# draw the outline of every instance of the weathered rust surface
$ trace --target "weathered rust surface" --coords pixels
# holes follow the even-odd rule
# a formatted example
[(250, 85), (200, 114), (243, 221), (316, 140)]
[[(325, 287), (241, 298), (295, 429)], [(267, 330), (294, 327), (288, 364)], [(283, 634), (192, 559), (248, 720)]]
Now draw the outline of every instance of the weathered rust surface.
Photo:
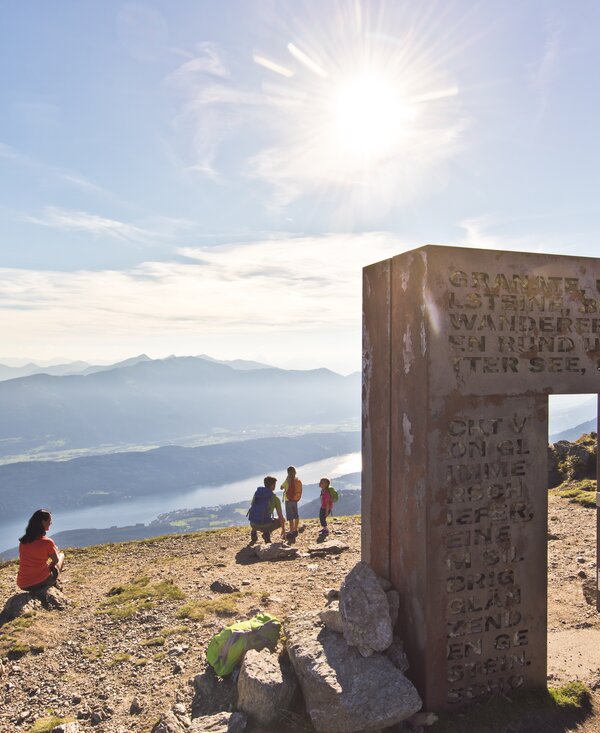
[(426, 652), (431, 640), (431, 620), (428, 615), (428, 576), (422, 570), (426, 565), (429, 550), (427, 540), (428, 510), (426, 476), (424, 469), (428, 465), (427, 436), (427, 368), (428, 346), (424, 311), (414, 306), (420, 299), (427, 276), (426, 261), (420, 252), (416, 252), (402, 263), (392, 259), (391, 340), (392, 347), (391, 394), (391, 513), (390, 517), (391, 539), (391, 581), (400, 593), (399, 629), (409, 628), (415, 632), (403, 635), (406, 651), (414, 661), (410, 674), (416, 684), (422, 685), (427, 677), (428, 656)]
[(390, 285), (391, 261), (383, 261), (365, 269), (363, 281), (363, 370), (362, 423), (362, 556), (381, 577), (390, 578), (390, 528), (389, 524), (390, 506), (390, 392), (391, 388), (390, 367), (391, 348), (390, 343), (391, 294)]
[[(388, 575), (401, 594), (400, 628), (404, 638), (414, 680), (429, 710), (451, 709), (496, 693), (546, 685), (547, 394), (600, 392), (600, 260), (519, 253), (427, 246), (365, 269), (365, 402), (363, 426), (363, 551), (378, 572)], [(384, 294), (374, 292), (375, 274), (385, 272), (389, 267)], [(387, 348), (390, 367), (374, 371), (374, 365)], [(388, 489), (380, 491), (388, 471)], [(383, 536), (389, 514), (388, 538)]]

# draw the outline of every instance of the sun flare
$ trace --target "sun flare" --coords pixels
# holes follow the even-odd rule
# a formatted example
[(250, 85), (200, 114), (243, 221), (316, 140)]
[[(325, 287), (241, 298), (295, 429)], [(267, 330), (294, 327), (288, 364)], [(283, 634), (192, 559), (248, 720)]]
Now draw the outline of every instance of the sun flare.
[(363, 73), (341, 84), (334, 95), (332, 102), (334, 140), (346, 153), (370, 162), (392, 154), (398, 143), (406, 138), (413, 127), (416, 116), (416, 107), (405, 100), (398, 85), (380, 75), (373, 73)]

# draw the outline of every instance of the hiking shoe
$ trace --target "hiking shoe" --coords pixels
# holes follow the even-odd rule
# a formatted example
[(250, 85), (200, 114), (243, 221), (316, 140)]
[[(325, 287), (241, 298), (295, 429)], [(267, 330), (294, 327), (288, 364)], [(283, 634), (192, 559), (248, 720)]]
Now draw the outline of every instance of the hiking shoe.
[(327, 528), (323, 528), (319, 533), (320, 536), (325, 536), (329, 534), (329, 530)]
[(251, 540), (250, 544), (255, 544), (258, 540), (258, 535), (256, 530), (252, 530), (251, 533)]
[(266, 544), (271, 543), (271, 539), (270, 534), (269, 532), (263, 532), (262, 535), (262, 537), (264, 541)]

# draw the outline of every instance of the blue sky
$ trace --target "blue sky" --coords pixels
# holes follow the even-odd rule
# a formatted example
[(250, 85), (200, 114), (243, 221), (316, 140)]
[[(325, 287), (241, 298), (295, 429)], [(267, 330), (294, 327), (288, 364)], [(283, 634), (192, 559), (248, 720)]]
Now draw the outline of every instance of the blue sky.
[(595, 2), (355, 2), (227, 0), (219, 1), (50, 3), (32, 0), (5, 6), (0, 31), (0, 304), (3, 340), (0, 357), (110, 361), (145, 352), (152, 356), (207, 353), (217, 357), (257, 359), (285, 367), (327, 366), (344, 373), (360, 368), (361, 266), (428, 242), (594, 256), (599, 255), (596, 211), (600, 157), (597, 141), (600, 6)]

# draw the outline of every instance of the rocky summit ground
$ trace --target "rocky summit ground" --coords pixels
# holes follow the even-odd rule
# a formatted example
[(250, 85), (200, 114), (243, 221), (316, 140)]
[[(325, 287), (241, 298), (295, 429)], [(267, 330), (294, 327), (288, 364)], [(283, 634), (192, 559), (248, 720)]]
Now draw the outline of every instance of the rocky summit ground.
[[(193, 695), (192, 678), (205, 669), (205, 649), (210, 638), (225, 625), (265, 610), (281, 618), (293, 612), (321, 608), (326, 590), (337, 586), (360, 558), (360, 518), (334, 518), (331, 537), (347, 543), (350, 549), (338, 555), (311, 558), (307, 551), (318, 535), (318, 522), (309, 520), (298, 539), (299, 559), (277, 562), (257, 562), (248, 549), (249, 532), (244, 527), (68, 551), (62, 587), (71, 604), (66, 611), (40, 611), (0, 627), (0, 733), (43, 730), (42, 721), (53, 717), (77, 719), (81, 730), (102, 733), (148, 733), (161, 713), (178, 705), (189, 713)], [(556, 685), (579, 678), (592, 686), (593, 713), (580, 724), (549, 726), (545, 720), (543, 731), (600, 733), (600, 675), (600, 617), (591, 601), (595, 574), (595, 511), (550, 495), (549, 516), (549, 684)], [(0, 605), (15, 592), (16, 563), (0, 565)], [(239, 589), (233, 593), (218, 593), (209, 587), (218, 580)]]

